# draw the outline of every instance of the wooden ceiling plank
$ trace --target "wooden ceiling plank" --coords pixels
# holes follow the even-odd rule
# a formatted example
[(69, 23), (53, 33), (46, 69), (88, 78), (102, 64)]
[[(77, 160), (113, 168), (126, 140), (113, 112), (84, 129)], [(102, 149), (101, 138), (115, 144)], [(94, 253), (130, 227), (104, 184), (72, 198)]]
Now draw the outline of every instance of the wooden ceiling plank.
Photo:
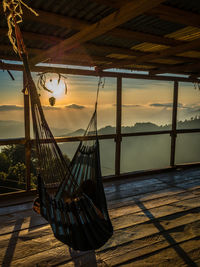
[(179, 23), (185, 25), (197, 27), (200, 27), (200, 15), (192, 12), (186, 11), (173, 7), (172, 7), (162, 4), (159, 5), (146, 13), (152, 15), (159, 17), (161, 19), (173, 22)]
[(44, 53), (37, 56), (33, 59), (31, 63), (35, 64), (44, 60), (48, 56), (56, 53), (57, 51), (62, 50), (66, 51), (78, 46), (83, 43), (101, 35), (111, 30), (133, 18), (136, 17), (165, 1), (163, 0), (134, 0), (127, 4), (117, 11), (109, 15), (98, 22), (86, 27), (82, 30), (76, 34), (69, 38), (61, 42), (57, 45), (51, 48)]

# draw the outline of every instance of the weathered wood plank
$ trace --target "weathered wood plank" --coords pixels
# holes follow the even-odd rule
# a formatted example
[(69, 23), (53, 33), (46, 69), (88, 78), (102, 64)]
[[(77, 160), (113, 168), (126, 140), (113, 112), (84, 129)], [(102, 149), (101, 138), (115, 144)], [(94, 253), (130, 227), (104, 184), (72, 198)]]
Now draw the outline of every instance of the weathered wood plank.
[[(140, 196), (136, 199), (132, 198), (126, 205), (118, 208), (112, 209), (109, 211), (111, 219), (116, 218), (120, 216), (133, 214), (142, 211), (138, 205), (138, 200), (143, 202), (147, 209), (159, 207), (165, 209), (166, 205), (173, 203), (180, 206), (182, 205), (180, 201), (183, 201), (187, 199), (194, 199), (195, 195), (190, 192), (185, 192), (177, 193), (177, 191), (173, 192), (174, 194), (170, 195), (170, 191), (166, 191), (164, 196), (160, 197), (156, 194), (153, 199), (151, 198), (147, 198), (145, 199)], [(12, 232), (15, 224), (17, 231), (24, 229), (23, 227), (34, 227), (46, 225), (47, 223), (43, 218), (35, 213), (31, 210), (26, 210), (18, 212), (14, 212), (11, 214), (0, 216), (1, 227), (1, 231), (0, 235), (7, 233)], [(20, 228), (17, 228), (17, 224), (16, 220), (22, 219), (23, 217), (24, 221), (23, 226), (20, 225)], [(32, 203), (27, 204), (23, 207), (32, 207)], [(30, 220), (31, 218), (31, 225), (27, 225)]]
[[(160, 249), (163, 245), (164, 241), (164, 247), (168, 247), (169, 245), (162, 233), (153, 223), (146, 223), (146, 224), (134, 226), (123, 231), (119, 230), (115, 232), (113, 237), (108, 241), (106, 245), (97, 251), (95, 252), (99, 255), (102, 260), (105, 255), (107, 260), (114, 254), (115, 250), (119, 255), (132, 249), (135, 250), (135, 257), (142, 254), (146, 254), (150, 251), (154, 251)], [(45, 251), (41, 251), (36, 239), (36, 254), (30, 253), (29, 252), (30, 256), (26, 256), (22, 257), (22, 252), (21, 254), (20, 250), (18, 256), (22, 258), (20, 258), (13, 261), (13, 266), (17, 266), (17, 264), (21, 266), (26, 266), (27, 262), (32, 266), (37, 263), (43, 264), (46, 263), (50, 264), (50, 266), (64, 262), (68, 261), (72, 258), (68, 249), (65, 245), (60, 245), (55, 243), (55, 247), (51, 247), (51, 239), (48, 238), (45, 246)], [(177, 235), (173, 237), (175, 241), (175, 237), (177, 243), (183, 240), (187, 240), (195, 236), (195, 234), (185, 236), (185, 234), (183, 230), (190, 221), (194, 224), (196, 218), (193, 216), (191, 216), (185, 220), (183, 225), (183, 220), (177, 223), (174, 219), (174, 226), (168, 234), (171, 235), (175, 233)], [(125, 257), (133, 258), (133, 250)], [(20, 242), (23, 246), (21, 248), (23, 252), (26, 243)], [(77, 253), (77, 257), (86, 254), (84, 253)], [(163, 240), (162, 244), (157, 244), (157, 243)], [(147, 246), (147, 250), (142, 251)], [(31, 242), (30, 241), (24, 241), (26, 242)], [(116, 260), (116, 257), (113, 258)], [(200, 214), (198, 217), (200, 218)], [(155, 248), (156, 243), (157, 245)]]
[[(113, 237), (101, 248), (94, 254), (93, 252), (77, 253), (68, 250), (68, 247), (55, 239), (49, 226), (38, 227), (37, 219), (41, 217), (29, 210), (21, 210), (15, 213), (0, 216), (1, 226), (8, 224), (12, 229), (10, 234), (5, 234), (0, 237), (0, 262), (5, 266), (81, 266), (77, 264), (87, 264), (84, 266), (101, 266), (112, 265), (143, 266), (147, 262), (151, 263), (155, 261), (156, 265), (164, 266), (168, 263), (175, 266), (184, 266), (187, 260), (198, 261), (199, 253), (200, 219), (200, 209), (199, 200), (200, 188), (198, 176), (198, 172), (181, 171), (183, 172), (174, 172), (174, 183), (167, 181), (167, 174), (163, 175), (155, 175), (153, 180), (147, 182), (147, 186), (151, 187), (151, 190), (146, 192), (144, 186), (146, 181), (126, 181), (124, 186), (121, 181), (114, 186), (111, 184), (105, 186), (107, 193), (110, 198), (111, 207), (114, 207), (110, 211), (115, 231)], [(184, 250), (188, 256), (181, 262), (177, 253)], [(128, 186), (130, 186), (133, 193), (132, 196), (126, 193)], [(154, 180), (156, 188), (161, 188), (157, 191), (152, 190)], [(171, 255), (167, 261), (163, 255)], [(122, 203), (119, 203), (121, 196), (125, 196), (121, 200)], [(160, 263), (155, 260), (161, 257)], [(178, 247), (178, 249), (174, 255), (174, 249)], [(140, 189), (144, 187), (144, 192)], [(191, 181), (187, 179), (191, 177)], [(183, 179), (181, 182), (181, 175)], [(122, 193), (119, 194), (120, 189)]]
[[(137, 196), (137, 198), (132, 198), (126, 203), (125, 201), (123, 206), (110, 210), (111, 219), (120, 216), (141, 211), (137, 204), (137, 200), (143, 201), (148, 208), (153, 208), (186, 199), (196, 197), (190, 192), (179, 192), (175, 191), (167, 191), (160, 198), (157, 192), (154, 197), (155, 198), (150, 198), (142, 196)], [(23, 227), (27, 226), (26, 221), (27, 223), (31, 217), (32, 224), (28, 227), (35, 227), (40, 224), (41, 226), (46, 224), (46, 222), (43, 218), (32, 211), (32, 203), (29, 203), (22, 205), (25, 210), (18, 209), (18, 206), (10, 207), (12, 211), (16, 211), (5, 215), (0, 216), (1, 230), (0, 235), (11, 232), (14, 226), (17, 227), (16, 220), (24, 218), (24, 222)], [(16, 228), (19, 230), (24, 228)], [(20, 207), (21, 209), (21, 204)]]
[[(159, 231), (149, 219), (145, 214), (145, 210), (142, 212), (135, 213), (133, 217), (126, 218), (126, 223), (123, 223), (124, 219), (123, 216), (119, 216), (120, 220), (121, 221), (113, 220), (113, 224), (115, 231), (115, 235), (114, 239), (109, 240), (106, 247), (114, 246), (121, 242), (127, 242), (127, 238), (133, 236), (133, 238), (140, 238), (146, 235), (150, 235), (158, 232)], [(54, 238), (52, 234), (50, 234), (50, 227), (45, 227), (46, 233), (43, 229), (38, 230), (28, 233), (26, 231), (22, 231), (17, 237), (15, 241), (13, 239), (9, 246), (11, 247), (17, 243), (19, 247), (21, 242), (22, 250), (20, 250), (19, 255), (21, 255), (21, 253), (24, 248), (24, 242), (19, 241), (30, 241), (37, 244), (40, 242), (43, 244), (46, 244), (46, 240), (53, 240), (50, 242), (57, 246), (62, 244)], [(200, 218), (200, 214), (194, 217), (193, 214), (188, 215), (186, 211), (181, 213), (177, 214), (172, 213), (173, 217), (173, 221), (171, 218), (171, 215), (167, 213), (167, 209), (165, 206), (167, 216), (161, 218), (161, 223), (163, 220), (164, 226), (167, 225), (164, 229), (169, 229), (178, 226), (176, 225), (181, 225), (186, 222), (190, 222)], [(5, 241), (10, 239), (4, 235), (0, 242), (0, 256), (2, 253), (2, 248), (5, 249)], [(154, 209), (150, 209), (152, 216), (155, 216)], [(42, 245), (39, 249), (46, 249), (46, 245)], [(34, 241), (35, 238), (38, 239), (38, 236), (40, 240), (35, 242)], [(41, 238), (39, 233), (41, 233), (44, 238)], [(34, 248), (37, 252), (38, 248), (39, 247)], [(169, 224), (169, 221), (172, 222), (174, 223)], [(29, 246), (32, 247), (31, 243)], [(12, 237), (12, 234), (8, 236), (10, 236)]]

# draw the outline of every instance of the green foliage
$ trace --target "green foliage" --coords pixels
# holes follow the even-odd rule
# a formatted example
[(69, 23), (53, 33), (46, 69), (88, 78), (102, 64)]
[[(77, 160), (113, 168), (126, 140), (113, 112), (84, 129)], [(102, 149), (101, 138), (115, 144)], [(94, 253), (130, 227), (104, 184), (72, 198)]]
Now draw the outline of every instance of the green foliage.
[[(2, 193), (6, 192), (7, 187), (10, 192), (12, 188), (13, 189), (12, 191), (17, 188), (20, 189), (25, 189), (25, 185), (26, 183), (25, 179), (26, 175), (25, 156), (25, 149), (24, 145), (10, 145), (3, 148), (1, 153), (0, 154), (0, 173), (1, 185), (4, 187)], [(36, 169), (37, 161), (34, 149), (32, 152), (31, 171), (31, 184), (32, 188), (36, 188)]]
[(25, 183), (25, 175), (26, 167), (24, 163), (18, 162), (16, 165), (12, 166), (9, 167), (8, 174), (8, 179), (15, 180), (19, 181), (18, 182), (18, 184), (23, 183)]
[(0, 153), (0, 171), (5, 172), (5, 173), (8, 172), (9, 167), (10, 165), (10, 161), (8, 157), (5, 153)]
[(0, 180), (6, 180), (7, 176), (7, 173), (1, 171), (0, 174)]
[[(7, 188), (9, 188), (8, 190), (19, 188), (20, 189), (25, 189), (25, 185), (26, 183), (25, 179), (26, 175), (25, 154), (25, 149), (24, 145), (10, 145), (3, 148), (1, 153), (0, 154), (0, 175), (1, 185), (4, 186), (2, 193), (6, 192)], [(37, 170), (38, 160), (36, 156), (36, 152), (35, 149), (32, 149), (31, 154), (31, 188), (36, 188), (37, 180)], [(69, 165), (70, 161), (66, 154), (64, 156), (65, 160)], [(57, 164), (53, 161), (50, 163), (52, 167)]]
[(2, 152), (6, 155), (10, 162), (12, 166), (18, 163), (18, 162), (25, 163), (25, 149), (24, 145), (17, 144), (19, 145), (9, 145), (2, 149)]

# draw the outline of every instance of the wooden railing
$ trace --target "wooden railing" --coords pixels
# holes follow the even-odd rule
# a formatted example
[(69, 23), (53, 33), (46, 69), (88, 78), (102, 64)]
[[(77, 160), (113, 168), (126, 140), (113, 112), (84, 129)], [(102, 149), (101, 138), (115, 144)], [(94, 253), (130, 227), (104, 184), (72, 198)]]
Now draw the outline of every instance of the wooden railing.
[[(99, 140), (108, 140), (112, 139), (116, 142), (115, 157), (115, 172), (114, 176), (120, 176), (127, 175), (120, 172), (121, 146), (121, 142), (123, 138), (140, 136), (146, 136), (165, 135), (167, 134), (171, 136), (171, 139), (175, 137), (176, 138), (178, 134), (185, 134), (200, 133), (200, 129), (178, 129), (174, 130), (152, 131), (144, 132), (122, 133), (115, 134), (99, 135), (98, 136)], [(29, 191), (31, 187), (30, 186), (30, 170), (31, 150), (34, 144), (35, 140), (31, 138), (28, 142), (25, 137), (24, 138), (6, 139), (0, 139), (0, 146), (13, 145), (22, 144), (26, 146), (25, 152), (26, 174), (26, 190)], [(95, 135), (93, 136), (77, 136), (55, 137), (56, 142), (59, 143), (64, 143), (77, 142), (87, 140), (93, 140), (97, 137)], [(176, 151), (175, 147), (171, 147), (171, 153), (170, 162), (169, 166), (174, 167), (176, 166), (174, 161), (175, 157), (175, 151)], [(44, 141), (48, 143), (48, 140)], [(28, 154), (28, 159), (27, 157)]]
[[(116, 142), (115, 151), (115, 177), (122, 175), (120, 170), (121, 154), (121, 143), (123, 138), (128, 137), (142, 136), (155, 135), (160, 135), (167, 134), (171, 136), (171, 149), (169, 165), (172, 167), (175, 167), (176, 139), (178, 134), (191, 133), (200, 133), (200, 129), (177, 129), (177, 116), (178, 94), (178, 81), (191, 82), (199, 82), (198, 79), (176, 77), (166, 76), (154, 76), (138, 74), (115, 73), (113, 72), (102, 72), (102, 76), (107, 77), (113, 77), (117, 78), (117, 82), (116, 117), (116, 130), (115, 134), (99, 135), (99, 139), (102, 140), (112, 139)], [(122, 102), (122, 78), (143, 79), (155, 80), (174, 81), (173, 107), (172, 116), (172, 130), (154, 131), (143, 132), (123, 133), (121, 131), (121, 124)], [(30, 174), (31, 151), (34, 141), (34, 140), (30, 138), (30, 116), (29, 99), (28, 95), (24, 95), (24, 111), (25, 133), (25, 138), (5, 139), (0, 139), (0, 146), (10, 145), (17, 144), (21, 144), (25, 145), (25, 153), (26, 175), (26, 190), (29, 191), (31, 187), (30, 186)], [(60, 143), (69, 142), (77, 142), (83, 140), (91, 140), (95, 138), (95, 136), (90, 136), (86, 137), (82, 136), (68, 136), (66, 137), (55, 137), (56, 142)], [(74, 74), (94, 76), (98, 76), (95, 71), (81, 70), (59, 69), (59, 72)], [(32, 67), (34, 71), (43, 71), (47, 69), (52, 72), (52, 69), (47, 67)], [(22, 66), (16, 65), (11, 65), (7, 64), (9, 69), (22, 70)], [(26, 86), (26, 81), (24, 75), (24, 86)]]

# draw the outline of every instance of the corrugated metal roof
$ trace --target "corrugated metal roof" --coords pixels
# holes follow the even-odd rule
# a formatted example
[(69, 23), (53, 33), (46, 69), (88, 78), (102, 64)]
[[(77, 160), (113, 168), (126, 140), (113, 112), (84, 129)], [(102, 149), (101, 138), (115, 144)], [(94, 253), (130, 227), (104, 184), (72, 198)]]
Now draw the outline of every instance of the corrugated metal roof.
[(107, 34), (103, 35), (102, 35), (92, 40), (92, 44), (93, 43), (101, 45), (105, 45), (118, 47), (129, 48), (140, 43), (139, 41), (127, 40), (123, 38), (123, 39), (118, 38), (113, 36), (111, 36)]
[(96, 1), (82, 0), (62, 0), (56, 1), (56, 5), (54, 0), (43, 1), (41, 0), (32, 0), (30, 5), (34, 8), (55, 13), (62, 15), (68, 16), (79, 19), (82, 19), (89, 22), (94, 23), (98, 21), (104, 17), (107, 16), (113, 12), (114, 10), (113, 8), (107, 7), (105, 5), (94, 2)]
[(172, 6), (177, 8), (182, 9), (186, 11), (190, 11), (195, 13), (199, 13), (200, 15), (200, 1), (198, 0), (169, 0), (165, 2), (164, 3), (164, 4)]
[[(156, 15), (147, 12), (119, 26), (121, 28), (136, 32), (144, 33), (136, 36), (134, 41), (134, 32), (129, 40), (129, 32), (124, 31), (124, 34), (120, 33), (115, 35), (108, 32), (89, 41), (90, 45), (84, 47), (84, 43), (76, 49), (68, 52), (68, 55), (78, 52), (88, 56), (96, 56), (94, 62), (99, 62), (99, 64), (118, 64), (119, 59), (129, 59), (129, 51), (122, 48), (134, 49), (133, 56), (137, 53), (137, 60), (142, 55), (152, 54), (147, 61), (143, 62), (138, 60), (138, 65), (132, 65), (132, 67), (139, 67), (150, 69), (155, 64), (155, 66), (170, 64), (172, 65), (180, 63), (175, 57), (177, 56), (175, 52), (170, 58), (159, 58), (159, 51), (182, 44), (185, 41), (191, 41), (200, 38), (200, 29), (195, 27), (187, 26), (182, 24), (161, 19)], [(104, 4), (100, 1), (88, 0), (61, 0), (57, 1), (53, 0), (44, 1), (40, 0), (27, 0), (29, 6), (38, 10), (50, 12), (45, 19), (38, 20), (33, 16), (28, 16), (20, 26), (24, 34), (25, 43), (30, 52), (29, 55), (34, 54), (39, 54), (40, 50), (45, 50), (61, 41), (74, 35), (85, 26), (99, 21), (103, 18), (113, 13), (116, 9), (110, 7), (105, 5), (107, 1), (102, 1)], [(196, 13), (200, 13), (200, 0), (167, 0), (163, 4), (175, 7), (183, 10), (187, 10)], [(5, 45), (10, 44), (7, 36), (0, 36), (0, 43), (3, 49), (5, 46), (5, 51), (1, 51), (1, 55), (13, 55), (13, 52), (6, 49)], [(200, 51), (187, 51), (178, 55), (181, 56), (199, 59)], [(0, 8), (0, 28), (7, 28), (6, 19), (3, 19), (2, 11)], [(51, 19), (51, 14), (62, 15), (55, 24)], [(154, 35), (159, 37), (151, 39), (147, 34), (145, 37), (145, 33)], [(165, 37), (178, 40), (181, 42), (171, 42)], [(70, 21), (69, 18), (78, 19), (78, 21)], [(61, 61), (68, 60), (67, 53), (65, 59), (61, 58)], [(81, 61), (77, 56), (74, 61)], [(92, 65), (93, 59), (87, 62)], [(95, 46), (88, 46), (96, 43), (96, 50)], [(68, 20), (65, 22), (65, 15)], [(53, 39), (47, 37), (57, 37)], [(150, 62), (154, 63), (147, 66)], [(185, 59), (186, 64), (189, 61)], [(184, 63), (184, 59), (180, 62)], [(52, 62), (54, 60), (52, 55)], [(39, 35), (33, 35), (34, 33)]]
[(144, 15), (142, 15), (135, 18), (120, 26), (120, 27), (131, 30), (136, 31), (162, 36), (178, 30), (184, 27), (184, 25), (176, 23), (163, 20), (156, 17)]

